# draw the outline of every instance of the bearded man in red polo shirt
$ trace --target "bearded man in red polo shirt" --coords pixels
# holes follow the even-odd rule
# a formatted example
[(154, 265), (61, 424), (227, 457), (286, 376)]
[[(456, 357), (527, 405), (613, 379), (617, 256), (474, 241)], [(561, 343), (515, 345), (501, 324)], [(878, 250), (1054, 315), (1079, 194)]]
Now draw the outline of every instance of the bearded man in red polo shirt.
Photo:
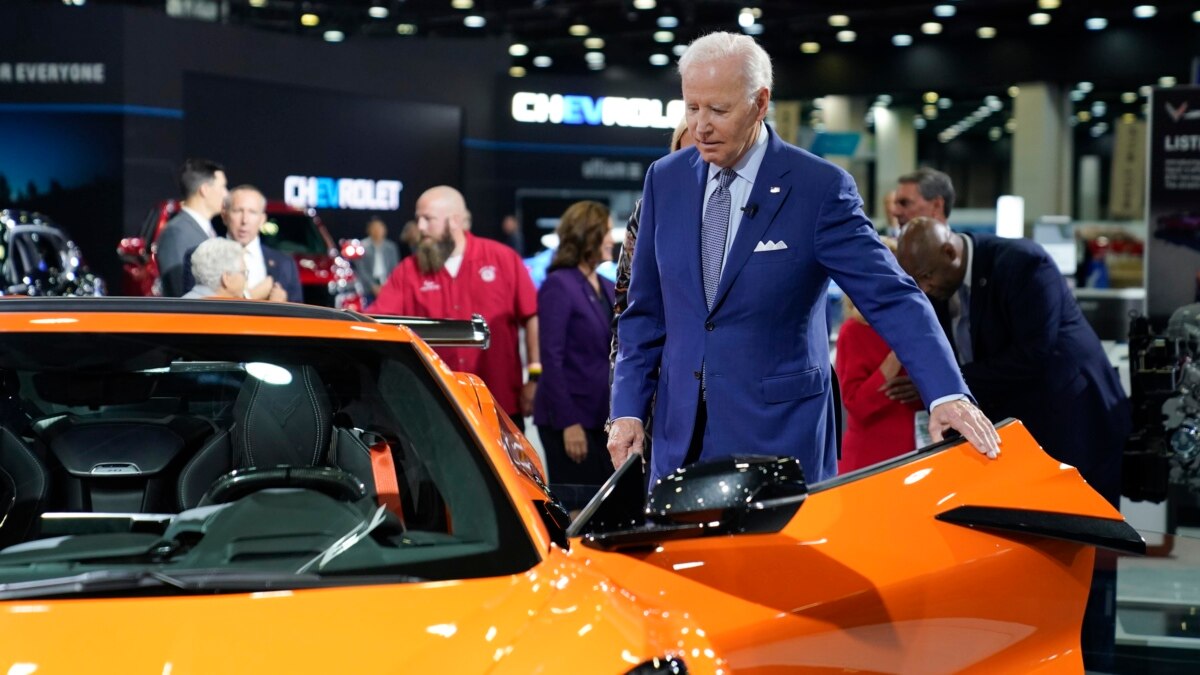
[[(532, 413), (536, 377), (540, 373), (536, 290), (520, 256), (512, 249), (497, 242), (473, 236), (467, 231), (468, 213), (462, 193), (452, 187), (438, 186), (425, 191), (416, 202), (416, 217), (421, 237), (414, 254), (400, 261), (382, 287), (374, 303), (365, 309), (368, 313), (469, 320), (475, 312), (483, 316), (491, 329), (491, 346), (486, 351), (472, 348), (440, 348), (435, 350), (452, 369), (476, 374), (486, 383), (497, 402), (524, 431), (524, 416)], [(521, 325), (525, 328), (526, 353), (532, 378), (524, 385), (518, 337)]]

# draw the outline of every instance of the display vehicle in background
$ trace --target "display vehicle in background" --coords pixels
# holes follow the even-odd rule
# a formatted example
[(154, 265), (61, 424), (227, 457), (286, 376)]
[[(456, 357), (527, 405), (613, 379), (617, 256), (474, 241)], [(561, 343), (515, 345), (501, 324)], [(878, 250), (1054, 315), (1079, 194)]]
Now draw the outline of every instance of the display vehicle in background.
[(0, 209), (0, 295), (43, 296), (97, 296), (106, 294), (104, 282), (90, 272), (78, 247), (64, 230), (43, 214), (15, 209)]
[[(299, 209), (280, 201), (268, 200), (266, 212), (266, 220), (260, 230), (261, 241), (270, 247), (293, 256), (297, 263), (304, 296), (304, 303), (357, 311), (363, 308), (362, 289), (353, 269), (352, 261), (363, 255), (363, 247), (357, 239), (343, 240), (337, 246), (313, 209)], [(122, 262), (122, 294), (130, 296), (161, 295), (158, 266), (154, 256), (155, 244), (170, 218), (179, 211), (180, 205), (175, 199), (160, 203), (150, 211), (137, 236), (122, 239), (117, 250)], [(224, 226), (219, 216), (212, 220), (217, 233), (224, 233)]]
[(1046, 456), (1018, 421), (1001, 424), (1004, 454), (993, 462), (960, 441), (947, 441), (821, 484), (807, 485), (796, 460), (751, 455), (689, 466), (652, 488), (647, 506), (638, 457), (625, 464), (572, 524), (549, 490), (536, 454), (476, 376), (451, 371), (429, 345), (487, 346), (483, 323), (379, 318), (325, 308), (246, 301), (108, 298), (83, 300), (16, 299), (0, 304), (0, 381), (6, 389), (0, 412), (0, 662), (24, 672), (227, 672), (684, 673), (876, 671), (1080, 673), (1080, 630), (1096, 546), (1138, 551), (1144, 542), (1074, 470)]

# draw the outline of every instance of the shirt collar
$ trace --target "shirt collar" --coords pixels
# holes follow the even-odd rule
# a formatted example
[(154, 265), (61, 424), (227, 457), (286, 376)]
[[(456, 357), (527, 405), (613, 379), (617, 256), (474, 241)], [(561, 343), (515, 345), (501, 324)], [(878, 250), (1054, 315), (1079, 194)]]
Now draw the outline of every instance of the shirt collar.
[(255, 237), (250, 243), (245, 245), (244, 249), (252, 253), (257, 257), (262, 258), (262, 253), (261, 240), (259, 237)]
[(210, 221), (203, 218), (203, 216), (196, 211), (186, 206), (182, 205), (180, 207), (182, 211), (187, 213), (210, 237), (215, 235)]
[[(733, 168), (737, 176), (753, 184), (764, 157), (769, 133), (764, 122), (760, 122), (756, 139), (741, 159)], [(713, 180), (721, 172), (721, 167), (709, 164), (708, 180)]]

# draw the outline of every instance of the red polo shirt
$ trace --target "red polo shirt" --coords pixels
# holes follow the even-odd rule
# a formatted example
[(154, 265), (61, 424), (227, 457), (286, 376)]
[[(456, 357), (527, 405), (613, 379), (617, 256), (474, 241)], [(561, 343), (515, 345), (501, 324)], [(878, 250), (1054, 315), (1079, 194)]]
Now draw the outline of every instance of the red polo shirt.
[(457, 276), (452, 276), (444, 268), (433, 274), (422, 274), (415, 255), (407, 256), (393, 271), (373, 304), (366, 309), (368, 313), (455, 319), (470, 319), (475, 312), (483, 316), (491, 330), (491, 347), (486, 350), (471, 348), (440, 348), (435, 350), (452, 369), (476, 374), (486, 383), (499, 405), (510, 415), (518, 414), (523, 375), (519, 348), (519, 327), (537, 313), (536, 291), (521, 258), (513, 249), (491, 240), (475, 237), (467, 233), (463, 260)]

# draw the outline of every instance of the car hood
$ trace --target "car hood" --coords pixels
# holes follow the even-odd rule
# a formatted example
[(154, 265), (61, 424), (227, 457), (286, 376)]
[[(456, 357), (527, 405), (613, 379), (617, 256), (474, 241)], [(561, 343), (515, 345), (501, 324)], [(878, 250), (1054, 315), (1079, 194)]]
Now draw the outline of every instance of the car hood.
[[(331, 672), (407, 673), (447, 671), (481, 673), (624, 672), (655, 656), (694, 650), (704, 662), (719, 664), (704, 636), (682, 616), (648, 610), (610, 581), (556, 551), (551, 559), (520, 575), (489, 579), (224, 595), (8, 602), (0, 605), (0, 661), (37, 668), (20, 672), (165, 673), (258, 672), (326, 673)], [(712, 672), (711, 668), (688, 658), (692, 672)], [(687, 640), (671, 639), (671, 649), (664, 648), (665, 635), (682, 636)]]

